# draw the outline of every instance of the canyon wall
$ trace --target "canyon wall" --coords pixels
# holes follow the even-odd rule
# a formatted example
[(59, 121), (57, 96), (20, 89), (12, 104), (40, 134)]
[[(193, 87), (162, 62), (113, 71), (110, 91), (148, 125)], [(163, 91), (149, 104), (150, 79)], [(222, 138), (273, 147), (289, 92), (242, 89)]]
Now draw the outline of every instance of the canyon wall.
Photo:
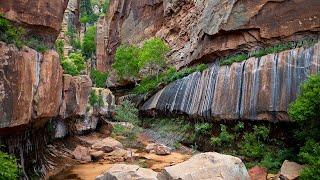
[(0, 14), (3, 14), (4, 17), (18, 24), (23, 26), (26, 30), (27, 35), (34, 36), (40, 36), (49, 44), (53, 44), (57, 37), (60, 31), (64, 12), (67, 6), (68, 0), (53, 0), (55, 1), (49, 0), (34, 1), (16, 0), (6, 0), (4, 1), (0, 1)]
[(289, 105), (296, 97), (299, 91), (299, 87), (304, 80), (311, 74), (317, 74), (320, 70), (320, 43), (317, 44), (309, 48), (299, 48), (282, 52), (278, 54), (272, 54), (264, 56), (260, 58), (252, 58), (240, 63), (234, 63), (230, 66), (219, 66), (214, 64), (209, 68), (201, 73), (196, 72), (182, 79), (176, 81), (168, 85), (151, 98), (142, 106), (141, 110), (146, 113), (153, 114), (155, 111), (166, 114), (185, 114), (192, 117), (203, 118), (210, 120), (256, 120), (279, 121), (290, 121), (287, 113)]
[(242, 0), (221, 0), (217, 1), (207, 0), (145, 0), (141, 1), (125, 0), (111, 0), (109, 10), (105, 18), (105, 21), (100, 23), (105, 27), (100, 29), (101, 38), (97, 39), (98, 56), (97, 63), (107, 67), (100, 66), (100, 70), (110, 70), (116, 49), (120, 44), (127, 43), (139, 44), (144, 40), (154, 36), (162, 37), (169, 45), (172, 50), (169, 54), (169, 62), (179, 68), (202, 61), (209, 62), (215, 61), (216, 57), (223, 56), (230, 53), (242, 51), (250, 51), (259, 47), (285, 41), (294, 40), (298, 38), (310, 37), (319, 35), (320, 25), (320, 1), (316, 0), (264, 0), (260, 1)]

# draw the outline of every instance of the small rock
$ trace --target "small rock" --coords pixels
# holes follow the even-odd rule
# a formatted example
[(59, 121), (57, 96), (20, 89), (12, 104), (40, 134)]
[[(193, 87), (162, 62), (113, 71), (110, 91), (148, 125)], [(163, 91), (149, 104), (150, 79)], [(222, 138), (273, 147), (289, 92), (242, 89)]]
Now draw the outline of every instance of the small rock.
[(137, 165), (117, 164), (110, 168), (109, 171), (103, 174), (96, 177), (96, 180), (108, 180), (106, 179), (115, 180), (127, 180), (131, 179), (142, 180), (157, 180), (157, 173), (150, 169), (142, 168)]
[(101, 158), (102, 156), (103, 158), (104, 152), (105, 151), (92, 151), (90, 154), (93, 159), (97, 160)]
[(90, 162), (91, 160), (90, 150), (88, 148), (81, 146), (77, 146), (75, 150), (72, 152), (72, 156), (73, 155), (75, 159), (83, 163)]
[(248, 171), (248, 172), (251, 179), (252, 180), (266, 180), (267, 178), (267, 169), (262, 167), (256, 166), (252, 168)]
[(280, 179), (292, 180), (296, 179), (300, 176), (301, 170), (305, 167), (302, 165), (298, 164), (294, 162), (291, 162), (287, 160), (285, 160), (280, 170)]
[(146, 149), (146, 151), (150, 153), (154, 153), (158, 155), (167, 155), (171, 154), (171, 149), (168, 147), (162, 144), (150, 143), (152, 144), (148, 144), (145, 149)]
[(98, 141), (92, 145), (92, 148), (98, 151), (103, 151), (108, 153), (111, 152), (117, 148), (121, 148), (122, 150), (123, 146), (119, 141), (118, 141), (112, 138), (108, 137), (109, 138), (106, 138), (100, 141)]
[(267, 176), (267, 180), (278, 180), (279, 178), (279, 174), (268, 174)]

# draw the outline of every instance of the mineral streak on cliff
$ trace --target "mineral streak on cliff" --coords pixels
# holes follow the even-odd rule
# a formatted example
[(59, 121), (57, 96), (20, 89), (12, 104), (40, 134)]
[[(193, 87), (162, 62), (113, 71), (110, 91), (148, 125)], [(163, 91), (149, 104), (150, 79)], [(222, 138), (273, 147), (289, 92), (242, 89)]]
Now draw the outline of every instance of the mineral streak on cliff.
[(144, 104), (141, 110), (147, 112), (154, 110), (164, 113), (171, 113), (186, 114), (195, 117), (218, 120), (234, 120), (238, 119), (249, 120), (288, 121), (290, 120), (287, 114), (288, 106), (296, 97), (299, 91), (299, 85), (311, 74), (316, 74), (320, 69), (320, 43), (308, 48), (299, 48), (275, 54), (266, 55), (260, 58), (251, 58), (244, 62), (238, 63), (234, 63), (230, 66), (219, 66), (214, 64), (202, 73), (198, 72), (192, 74), (182, 79), (176, 81), (170, 84), (156, 94)]

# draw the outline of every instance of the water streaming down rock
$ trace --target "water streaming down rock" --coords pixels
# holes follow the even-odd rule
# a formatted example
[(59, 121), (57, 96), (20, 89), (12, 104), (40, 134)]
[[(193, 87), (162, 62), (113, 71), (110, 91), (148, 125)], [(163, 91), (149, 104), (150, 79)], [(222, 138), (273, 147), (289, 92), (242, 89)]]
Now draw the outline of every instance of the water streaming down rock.
[(154, 110), (164, 113), (169, 113), (186, 114), (195, 117), (218, 120), (230, 120), (234, 119), (253, 120), (284, 121), (288, 121), (289, 119), (287, 112), (289, 104), (295, 99), (299, 91), (300, 84), (311, 74), (316, 74), (320, 69), (320, 43), (316, 43), (313, 47), (307, 48), (299, 48), (282, 52), (278, 54), (272, 54), (264, 56), (260, 58), (251, 58), (244, 62), (234, 63), (230, 66), (219, 66), (215, 64), (201, 73), (196, 72), (184, 78), (171, 83), (148, 100), (141, 108), (142, 112), (148, 113)]

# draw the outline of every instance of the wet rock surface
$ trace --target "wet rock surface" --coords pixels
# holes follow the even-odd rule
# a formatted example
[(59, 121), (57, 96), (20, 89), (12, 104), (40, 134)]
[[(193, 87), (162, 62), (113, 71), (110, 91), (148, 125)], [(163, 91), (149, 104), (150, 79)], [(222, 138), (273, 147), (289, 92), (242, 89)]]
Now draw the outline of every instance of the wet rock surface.
[(230, 66), (223, 66), (213, 65), (202, 73), (198, 72), (192, 74), (182, 79), (176, 81), (168, 85), (157, 93), (145, 103), (140, 110), (144, 112), (152, 114), (153, 110), (163, 113), (186, 114), (193, 117), (200, 117), (210, 119), (219, 120), (223, 119), (230, 120), (234, 119), (255, 120), (280, 121), (288, 121), (290, 120), (287, 114), (288, 106), (296, 97), (299, 91), (300, 84), (311, 74), (317, 73), (320, 69), (320, 43), (308, 48), (299, 48), (282, 52), (278, 54), (272, 54), (264, 56), (260, 58), (251, 58), (246, 61), (239, 63), (234, 63)]

